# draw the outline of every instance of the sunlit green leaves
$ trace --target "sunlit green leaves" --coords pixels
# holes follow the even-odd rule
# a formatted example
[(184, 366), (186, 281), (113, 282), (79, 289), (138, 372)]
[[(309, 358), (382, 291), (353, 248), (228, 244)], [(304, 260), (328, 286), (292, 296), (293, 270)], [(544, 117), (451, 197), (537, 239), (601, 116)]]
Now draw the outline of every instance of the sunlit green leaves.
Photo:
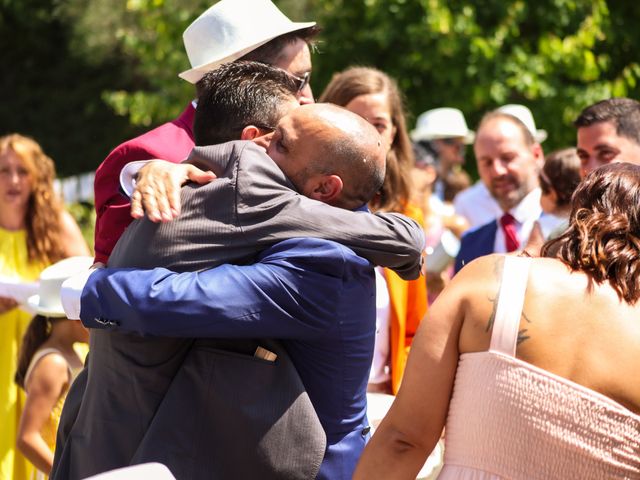
[(640, 96), (639, 73), (640, 55), (634, 53), (634, 46), (640, 45), (640, 11), (632, 1), (580, 0), (477, 0), (473, 1), (451, 0), (363, 1), (309, 0), (310, 12), (325, 28), (323, 54), (314, 58), (316, 69), (314, 87), (317, 91), (326, 83), (332, 72), (357, 62), (372, 65), (382, 69), (396, 78), (405, 92), (411, 112), (416, 115), (427, 109), (445, 105), (462, 108), (471, 124), (478, 120), (483, 112), (507, 102), (525, 103), (531, 108), (539, 124), (551, 132), (545, 147), (550, 148), (572, 144), (575, 136), (571, 122), (584, 106), (611, 95)]

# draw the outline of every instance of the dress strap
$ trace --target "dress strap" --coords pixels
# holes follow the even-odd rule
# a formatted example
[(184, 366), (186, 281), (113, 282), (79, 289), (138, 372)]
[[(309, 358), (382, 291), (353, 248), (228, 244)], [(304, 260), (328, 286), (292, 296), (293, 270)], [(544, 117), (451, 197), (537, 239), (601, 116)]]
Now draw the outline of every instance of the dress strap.
[(525, 295), (531, 258), (508, 255), (505, 258), (498, 301), (491, 338), (490, 351), (498, 352), (515, 358), (518, 333)]
[[(58, 354), (64, 358), (64, 355), (58, 349), (52, 348), (43, 348), (45, 349), (38, 350), (33, 356), (26, 373), (24, 379), (24, 385), (26, 386), (28, 382), (30, 376), (35, 367), (40, 360), (46, 356), (50, 354)], [(69, 379), (73, 378), (73, 373), (71, 368), (67, 362), (67, 368), (69, 376)]]

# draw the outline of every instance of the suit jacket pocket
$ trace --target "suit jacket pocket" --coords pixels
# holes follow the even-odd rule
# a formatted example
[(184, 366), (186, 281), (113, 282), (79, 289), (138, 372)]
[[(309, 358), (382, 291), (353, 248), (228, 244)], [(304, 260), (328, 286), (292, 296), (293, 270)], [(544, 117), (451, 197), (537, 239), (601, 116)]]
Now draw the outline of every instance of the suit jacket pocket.
[[(198, 340), (187, 356), (180, 370), (174, 379), (147, 432), (134, 459), (134, 463), (158, 461), (167, 465), (178, 479), (253, 478), (314, 478), (324, 454), (326, 439), (303, 385), (285, 350), (278, 342), (271, 340), (236, 340), (232, 341)], [(252, 356), (259, 345), (279, 355), (275, 363)]]

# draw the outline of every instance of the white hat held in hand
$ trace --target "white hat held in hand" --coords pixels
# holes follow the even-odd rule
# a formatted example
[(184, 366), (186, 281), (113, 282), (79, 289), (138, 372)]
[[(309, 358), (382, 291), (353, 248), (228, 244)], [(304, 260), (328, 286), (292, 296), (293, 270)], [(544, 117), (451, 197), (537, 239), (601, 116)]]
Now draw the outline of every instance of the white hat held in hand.
[(195, 85), (205, 74), (222, 64), (234, 61), (271, 40), (281, 35), (314, 26), (316, 22), (292, 22), (269, 0), (221, 0), (203, 13), (187, 27), (183, 35), (184, 44), (192, 68), (179, 74), (180, 77)]
[(77, 256), (64, 259), (48, 267), (40, 273), (38, 294), (29, 297), (28, 302), (29, 307), (38, 314), (43, 316), (55, 318), (60, 317), (66, 317), (61, 301), (60, 295), (62, 283), (69, 278), (77, 274), (88, 270), (93, 265), (93, 257), (83, 256)]
[(508, 104), (498, 108), (497, 112), (505, 113), (515, 117), (523, 123), (531, 133), (534, 139), (538, 143), (542, 143), (547, 137), (547, 131), (543, 129), (536, 129), (536, 127), (533, 116), (529, 108), (523, 105), (517, 104)]
[(442, 139), (443, 138), (464, 138), (464, 142), (468, 144), (472, 144), (475, 137), (475, 133), (468, 129), (463, 113), (459, 110), (454, 108), (444, 107), (429, 110), (421, 114), (417, 120), (416, 127), (411, 133), (411, 137), (414, 141)]

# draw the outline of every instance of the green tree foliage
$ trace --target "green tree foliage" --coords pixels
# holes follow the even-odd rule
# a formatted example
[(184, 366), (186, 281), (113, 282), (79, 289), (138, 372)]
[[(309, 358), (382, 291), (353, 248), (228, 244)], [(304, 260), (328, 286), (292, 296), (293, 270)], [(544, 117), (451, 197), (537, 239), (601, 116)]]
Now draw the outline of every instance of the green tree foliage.
[(332, 72), (356, 63), (375, 66), (395, 77), (406, 94), (411, 113), (417, 114), (430, 108), (449, 106), (460, 108), (472, 125), (478, 121), (483, 112), (505, 103), (523, 103), (530, 107), (539, 125), (549, 131), (549, 139), (545, 145), (547, 149), (574, 144), (575, 133), (571, 123), (583, 107), (598, 100), (613, 96), (639, 97), (640, 59), (634, 46), (639, 44), (640, 11), (633, 1), (579, 0), (470, 0), (309, 0), (309, 7), (324, 28), (321, 54), (314, 57), (316, 75), (314, 87), (326, 85)]
[(142, 80), (135, 89), (110, 89), (105, 91), (102, 98), (120, 115), (127, 116), (133, 125), (149, 127), (175, 117), (183, 110), (186, 103), (196, 95), (192, 85), (178, 78), (178, 73), (189, 68), (189, 63), (182, 43), (182, 34), (185, 29), (194, 19), (211, 5), (212, 1), (198, 0), (128, 0), (121, 3), (124, 7), (117, 19), (112, 15), (94, 15), (87, 13), (83, 19), (85, 27), (83, 31), (94, 31), (102, 26), (115, 34), (102, 38), (98, 45), (104, 49), (115, 43), (126, 57), (135, 59), (135, 76)]
[(34, 137), (56, 162), (58, 173), (62, 176), (95, 169), (112, 147), (122, 140), (137, 133), (125, 118), (116, 115), (101, 97), (103, 91), (131, 84), (125, 60), (116, 48), (103, 54), (98, 62), (72, 47), (75, 19), (64, 3), (54, 0), (0, 0), (0, 63), (2, 67), (0, 78), (0, 134), (17, 132)]
[[(531, 108), (540, 127), (550, 131), (546, 149), (573, 144), (575, 136), (571, 122), (584, 106), (610, 96), (639, 97), (640, 60), (635, 47), (640, 44), (640, 11), (633, 0), (276, 0), (276, 4), (294, 20), (317, 20), (324, 29), (314, 63), (313, 88), (318, 95), (333, 73), (355, 63), (376, 66), (396, 78), (407, 97), (409, 110), (414, 116), (431, 107), (452, 106), (463, 110), (472, 126), (485, 111), (505, 103), (524, 103)], [(36, 137), (57, 162), (62, 175), (94, 169), (112, 147), (139, 132), (176, 116), (194, 94), (194, 87), (176, 76), (189, 67), (182, 43), (182, 30), (216, 0), (0, 0), (0, 52), (3, 68), (0, 84), (0, 133), (20, 131)]]

